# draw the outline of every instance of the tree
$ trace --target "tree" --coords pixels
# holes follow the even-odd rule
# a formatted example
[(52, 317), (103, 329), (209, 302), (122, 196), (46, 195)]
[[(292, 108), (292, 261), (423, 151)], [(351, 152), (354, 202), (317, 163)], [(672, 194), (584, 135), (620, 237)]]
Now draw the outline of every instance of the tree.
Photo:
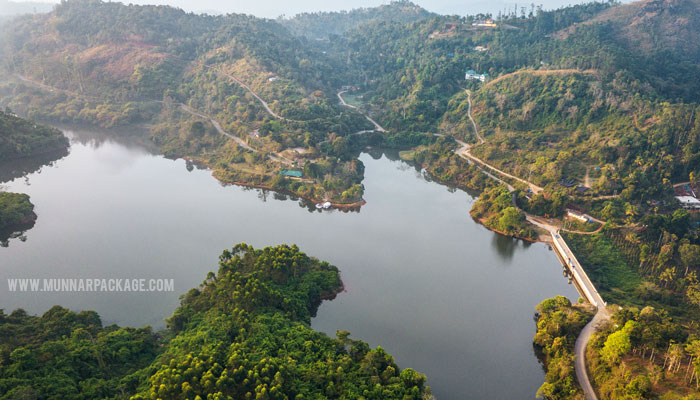
[(700, 246), (693, 244), (685, 243), (678, 248), (680, 256), (682, 262), (685, 267), (685, 271), (684, 276), (687, 276), (690, 268), (697, 268), (698, 265), (700, 265)]
[(609, 335), (601, 351), (601, 357), (608, 362), (608, 364), (612, 366), (618, 364), (622, 356), (631, 350), (630, 332), (637, 323), (633, 321), (628, 321), (622, 329)]
[(516, 208), (511, 206), (504, 209), (501, 213), (499, 220), (499, 228), (505, 232), (510, 233), (515, 233), (522, 222), (525, 218), (524, 214)]

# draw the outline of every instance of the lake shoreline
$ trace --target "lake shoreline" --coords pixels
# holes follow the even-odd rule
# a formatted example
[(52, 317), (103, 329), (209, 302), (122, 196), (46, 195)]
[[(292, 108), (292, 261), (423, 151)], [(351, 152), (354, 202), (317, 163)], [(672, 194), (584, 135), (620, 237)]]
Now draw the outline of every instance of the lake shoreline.
[(503, 231), (490, 227), (485, 224), (485, 219), (481, 218), (473, 217), (472, 215), (472, 219), (476, 222), (490, 231), (508, 237), (525, 241), (531, 243), (547, 243), (547, 241), (543, 240), (538, 237), (537, 239), (523, 237), (513, 234), (509, 234)]

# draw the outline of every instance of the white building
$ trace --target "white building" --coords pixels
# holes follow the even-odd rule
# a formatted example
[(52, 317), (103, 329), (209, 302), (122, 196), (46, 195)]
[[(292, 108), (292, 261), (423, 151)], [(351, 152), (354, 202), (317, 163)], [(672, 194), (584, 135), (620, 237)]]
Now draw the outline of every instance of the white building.
[(468, 70), (465, 75), (465, 79), (468, 80), (478, 80), (482, 82), (485, 82), (488, 78), (489, 75), (487, 73), (483, 74), (478, 74), (476, 71), (472, 70)]
[(567, 210), (567, 215), (570, 217), (578, 220), (585, 223), (589, 222), (589, 218), (587, 215), (571, 210)]
[(675, 198), (680, 202), (683, 208), (690, 209), (700, 209), (700, 200), (694, 197), (690, 196), (676, 196)]

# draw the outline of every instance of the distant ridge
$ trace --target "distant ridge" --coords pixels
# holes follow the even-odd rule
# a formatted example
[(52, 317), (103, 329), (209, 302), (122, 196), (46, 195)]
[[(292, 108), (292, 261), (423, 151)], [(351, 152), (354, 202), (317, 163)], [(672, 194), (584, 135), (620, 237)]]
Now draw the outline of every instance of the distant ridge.
[(340, 35), (361, 25), (377, 20), (401, 22), (406, 23), (436, 16), (437, 14), (430, 12), (411, 2), (403, 0), (399, 1), (393, 1), (389, 4), (375, 7), (354, 9), (350, 11), (304, 13), (298, 14), (291, 18), (280, 17), (276, 20), (289, 29), (294, 35), (306, 37), (310, 39), (326, 39), (331, 35)]

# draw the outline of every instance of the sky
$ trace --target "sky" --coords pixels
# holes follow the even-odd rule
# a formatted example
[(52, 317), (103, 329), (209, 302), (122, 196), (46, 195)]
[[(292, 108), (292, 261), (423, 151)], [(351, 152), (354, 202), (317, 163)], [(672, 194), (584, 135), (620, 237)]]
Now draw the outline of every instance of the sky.
[[(244, 13), (267, 18), (275, 18), (281, 15), (292, 16), (301, 12), (348, 10), (361, 7), (372, 7), (389, 3), (388, 0), (250, 0), (131, 0), (124, 3), (170, 5), (181, 8), (187, 11), (215, 13)], [(506, 8), (511, 11), (516, 5), (520, 7), (525, 6), (529, 7), (532, 1), (524, 1), (519, 2), (503, 0), (412, 0), (417, 4), (430, 11), (441, 14), (447, 14), (466, 15), (482, 13), (491, 13), (496, 14)], [(586, 2), (586, 0), (541, 0), (533, 2), (536, 6), (541, 4), (545, 9), (553, 9), (569, 5)], [(46, 2), (56, 2), (49, 0), (42, 0)]]

